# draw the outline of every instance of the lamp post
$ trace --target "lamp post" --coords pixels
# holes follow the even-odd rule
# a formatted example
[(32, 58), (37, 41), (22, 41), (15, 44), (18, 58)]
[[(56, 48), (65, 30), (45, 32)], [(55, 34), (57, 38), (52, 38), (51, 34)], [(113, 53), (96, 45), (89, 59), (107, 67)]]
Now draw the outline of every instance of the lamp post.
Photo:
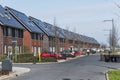
[(113, 33), (114, 25), (114, 19), (110, 19), (112, 20), (105, 20), (102, 22), (109, 22), (107, 21), (111, 22), (110, 21), (112, 22), (112, 29), (106, 31), (110, 31), (109, 37), (110, 43), (109, 43), (111, 51), (113, 52), (114, 49), (113, 49), (115, 46), (112, 39), (114, 35)]

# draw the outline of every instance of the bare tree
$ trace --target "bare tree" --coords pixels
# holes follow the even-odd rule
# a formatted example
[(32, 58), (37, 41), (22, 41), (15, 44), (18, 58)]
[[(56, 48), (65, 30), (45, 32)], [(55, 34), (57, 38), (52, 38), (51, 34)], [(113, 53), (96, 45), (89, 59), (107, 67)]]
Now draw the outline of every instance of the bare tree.
[(100, 45), (102, 49), (104, 49), (108, 46), (106, 44), (102, 43), (100, 44), (102, 45)]
[(112, 18), (112, 29), (110, 31), (108, 41), (109, 39), (110, 50), (111, 48), (112, 52), (114, 52), (116, 47), (117, 47), (119, 39), (118, 35), (118, 31), (114, 24), (114, 20)]
[(54, 17), (54, 24), (55, 32), (54, 30), (55, 34), (55, 52), (58, 53), (59, 51), (59, 37), (58, 28), (56, 22), (56, 17)]

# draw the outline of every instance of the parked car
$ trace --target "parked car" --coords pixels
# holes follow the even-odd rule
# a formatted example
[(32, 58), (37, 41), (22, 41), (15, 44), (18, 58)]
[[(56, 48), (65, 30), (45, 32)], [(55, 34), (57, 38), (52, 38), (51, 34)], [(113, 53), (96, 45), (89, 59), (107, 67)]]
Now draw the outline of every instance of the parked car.
[(59, 53), (62, 55), (61, 59), (66, 59), (67, 58), (66, 53), (66, 51), (64, 50)]
[(51, 57), (51, 52), (47, 51), (43, 51), (41, 54), (41, 57)]
[(48, 51), (45, 51), (41, 53), (41, 57), (50, 57), (61, 58), (63, 56), (61, 54)]
[(82, 51), (74, 50), (74, 52), (75, 56), (79, 56), (83, 54)]
[(54, 53), (54, 56), (53, 57), (60, 59), (62, 58), (62, 55), (59, 53)]
[(69, 57), (75, 57), (74, 51), (68, 50), (63, 50), (62, 53), (64, 53), (64, 56)]

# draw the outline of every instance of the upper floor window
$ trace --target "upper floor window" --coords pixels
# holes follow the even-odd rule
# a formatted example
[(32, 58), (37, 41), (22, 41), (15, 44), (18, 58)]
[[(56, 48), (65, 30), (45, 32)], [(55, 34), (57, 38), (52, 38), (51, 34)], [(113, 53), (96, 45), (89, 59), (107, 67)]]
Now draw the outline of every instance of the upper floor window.
[(23, 38), (23, 30), (13, 28), (9, 27), (5, 27), (7, 26), (3, 27), (3, 32), (4, 36), (15, 37), (19, 38)]
[(32, 39), (39, 40), (43, 40), (43, 35), (42, 34), (32, 33), (31, 37), (32, 35)]
[(12, 37), (12, 28), (8, 28), (7, 31), (8, 29), (8, 36)]

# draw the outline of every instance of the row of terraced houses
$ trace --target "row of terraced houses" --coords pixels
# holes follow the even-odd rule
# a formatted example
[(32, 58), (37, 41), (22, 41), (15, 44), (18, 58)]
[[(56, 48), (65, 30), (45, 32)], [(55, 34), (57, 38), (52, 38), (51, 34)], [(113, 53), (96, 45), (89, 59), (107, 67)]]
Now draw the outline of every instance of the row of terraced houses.
[(55, 52), (56, 51), (60, 52), (61, 51), (67, 49), (77, 49), (94, 48), (98, 48), (99, 46), (99, 44), (94, 38), (83, 35), (78, 34), (74, 32), (69, 31), (61, 28), (57, 26), (55, 26), (46, 22), (43, 22), (40, 20), (30, 16), (29, 17), (25, 14), (14, 9), (7, 7), (2, 7), (0, 4), (0, 53), (3, 54), (7, 54), (11, 52), (16, 52), (12, 50), (17, 50), (17, 53), (23, 53), (24, 49), (24, 46), (28, 47), (28, 48), (30, 51), (30, 53), (39, 53), (43, 51), (43, 50), (47, 50)]

